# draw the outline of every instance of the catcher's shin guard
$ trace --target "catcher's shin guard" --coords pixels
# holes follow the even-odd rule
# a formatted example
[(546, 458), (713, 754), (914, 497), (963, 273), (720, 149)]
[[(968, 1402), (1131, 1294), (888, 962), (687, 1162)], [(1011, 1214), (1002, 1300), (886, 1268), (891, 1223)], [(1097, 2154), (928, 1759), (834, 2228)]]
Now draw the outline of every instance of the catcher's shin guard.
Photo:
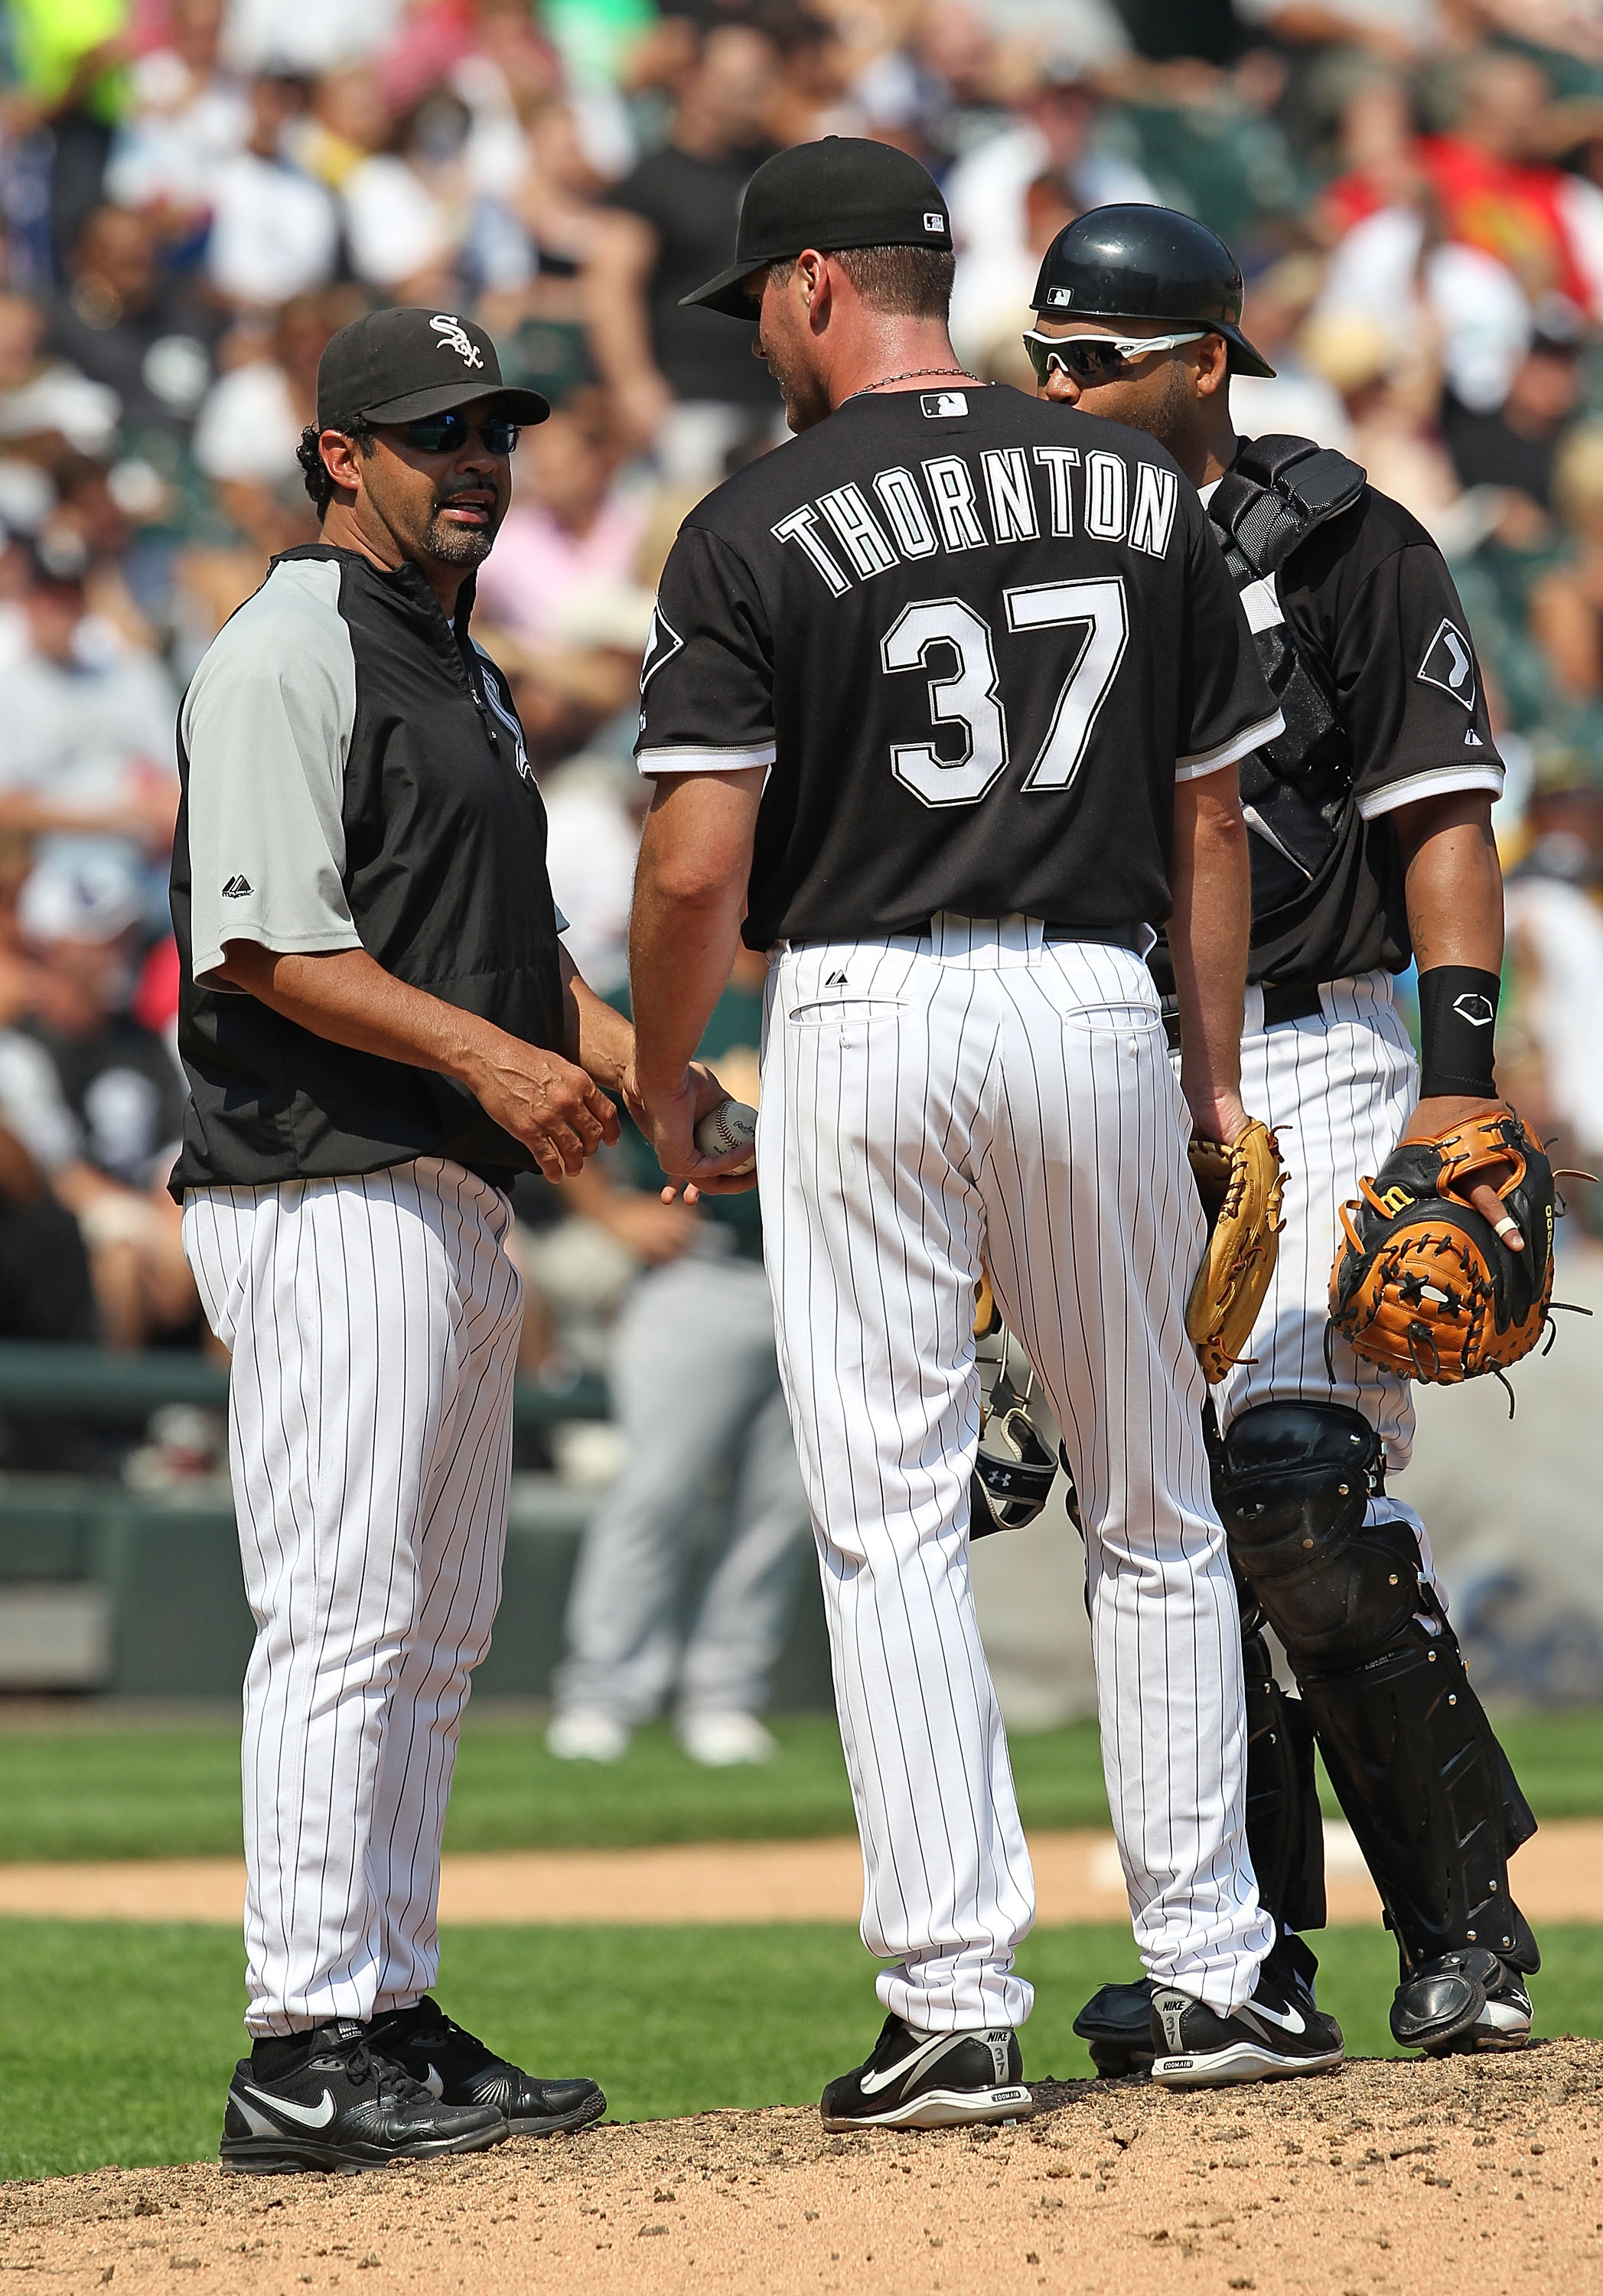
[(1277, 1921), (1277, 1932), (1317, 1930), (1327, 1922), (1322, 1824), (1315, 1784), (1313, 1726), (1305, 1706), (1285, 1692), (1273, 1675), (1267, 1643), (1258, 1627), (1244, 1625), (1243, 1642), (1247, 1740), (1246, 1831), (1261, 1904)]
[(1455, 1948), (1474, 1945), (1519, 1956), (1530, 1937), (1508, 1895), (1507, 1857), (1535, 1827), (1508, 1768), (1434, 1592), (1421, 1578), (1417, 1542), (1406, 1522), (1366, 1523), (1367, 1499), (1378, 1482), (1379, 1443), (1362, 1415), (1341, 1406), (1297, 1402), (1259, 1405), (1234, 1422), (1222, 1448), (1218, 1493), (1237, 1570), (1283, 1643), (1337, 1796), (1373, 1874), (1399, 1946), (1403, 1974)]

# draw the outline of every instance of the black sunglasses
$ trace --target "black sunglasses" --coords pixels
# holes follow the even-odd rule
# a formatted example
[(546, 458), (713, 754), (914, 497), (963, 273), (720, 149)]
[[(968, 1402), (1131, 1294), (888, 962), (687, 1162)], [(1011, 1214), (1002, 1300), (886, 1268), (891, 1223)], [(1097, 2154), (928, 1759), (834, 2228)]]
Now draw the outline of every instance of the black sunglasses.
[(477, 434), (487, 453), (496, 456), (510, 455), (517, 447), (520, 433), (519, 424), (506, 418), (488, 416), (471, 423), (461, 411), (453, 409), (397, 426), (412, 448), (425, 453), (455, 452), (464, 446), (470, 435)]
[(1055, 365), (1084, 387), (1125, 377), (1141, 359), (1155, 353), (1170, 350), (1200, 339), (1209, 330), (1195, 329), (1188, 332), (1153, 338), (1127, 339), (1096, 335), (1062, 337), (1050, 336), (1033, 331), (1022, 338), (1038, 381), (1043, 386)]

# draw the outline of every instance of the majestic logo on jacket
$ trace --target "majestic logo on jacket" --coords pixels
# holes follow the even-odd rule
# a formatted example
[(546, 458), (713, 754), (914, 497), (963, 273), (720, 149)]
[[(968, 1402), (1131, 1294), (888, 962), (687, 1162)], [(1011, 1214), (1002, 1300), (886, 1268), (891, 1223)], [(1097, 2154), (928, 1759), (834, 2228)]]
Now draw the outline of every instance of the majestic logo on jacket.
[(1418, 680), (1438, 687), (1473, 713), (1477, 694), (1474, 657), (1468, 640), (1450, 619), (1443, 619), (1417, 671)]
[(429, 326), (444, 339), (438, 348), (454, 350), (468, 368), (480, 369), (484, 364), (482, 351), (471, 340), (460, 319), (453, 315), (439, 314), (431, 318)]

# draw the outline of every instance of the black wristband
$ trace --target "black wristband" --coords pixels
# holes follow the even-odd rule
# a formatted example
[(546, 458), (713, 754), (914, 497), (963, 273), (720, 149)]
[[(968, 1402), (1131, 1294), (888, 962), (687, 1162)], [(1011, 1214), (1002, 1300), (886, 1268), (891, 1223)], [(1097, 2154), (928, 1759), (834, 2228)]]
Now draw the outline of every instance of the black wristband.
[(1493, 1098), (1496, 1094), (1493, 1072), (1495, 1021), (1501, 984), (1497, 973), (1466, 965), (1442, 965), (1419, 974), (1419, 995), (1422, 1056), (1421, 1098), (1457, 1095)]

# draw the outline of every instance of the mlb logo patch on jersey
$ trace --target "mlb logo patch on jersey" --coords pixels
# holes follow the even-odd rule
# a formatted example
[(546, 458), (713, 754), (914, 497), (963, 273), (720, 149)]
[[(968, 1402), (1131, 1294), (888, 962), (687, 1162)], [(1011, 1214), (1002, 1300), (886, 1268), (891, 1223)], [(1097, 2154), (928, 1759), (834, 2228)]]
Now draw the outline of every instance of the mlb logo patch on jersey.
[(921, 412), (927, 418), (936, 419), (965, 416), (969, 412), (968, 396), (961, 392), (928, 392), (920, 395)]
[(1467, 637), (1450, 619), (1443, 619), (1417, 671), (1418, 681), (1436, 686), (1473, 713), (1477, 695), (1473, 652)]

